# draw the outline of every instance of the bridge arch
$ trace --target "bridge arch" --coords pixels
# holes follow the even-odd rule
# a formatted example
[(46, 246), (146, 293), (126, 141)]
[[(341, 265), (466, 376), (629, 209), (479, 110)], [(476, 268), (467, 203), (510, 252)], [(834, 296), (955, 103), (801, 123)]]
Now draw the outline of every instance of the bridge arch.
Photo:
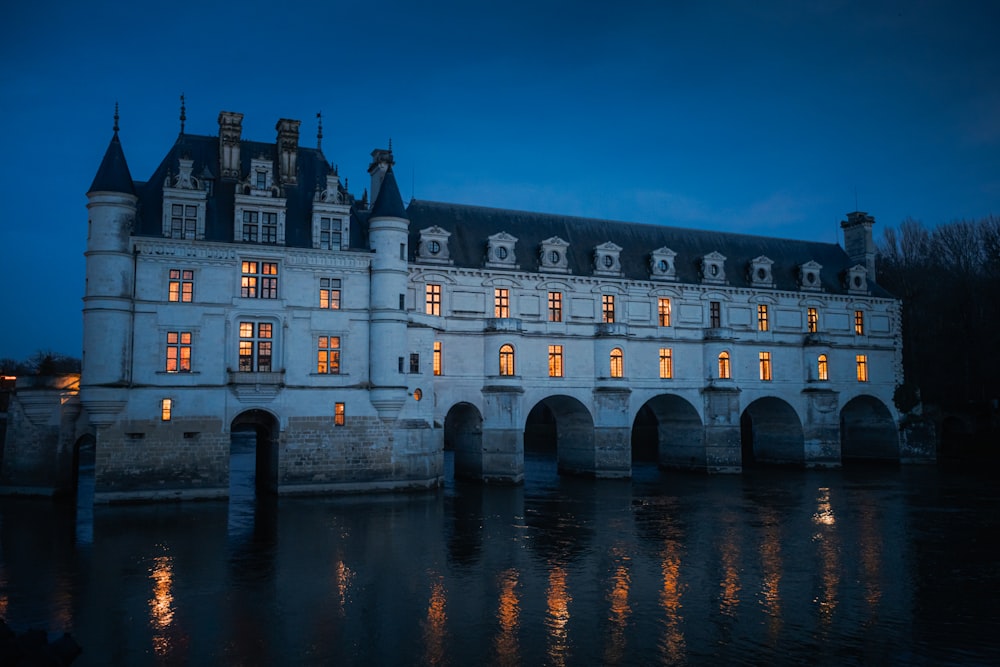
[(551, 450), (554, 446), (559, 473), (589, 475), (595, 474), (596, 462), (594, 419), (589, 409), (578, 399), (565, 395), (553, 395), (538, 401), (532, 408), (526, 418), (523, 441), (525, 450)]
[(845, 404), (840, 413), (841, 456), (843, 461), (899, 461), (900, 456), (898, 430), (891, 412), (881, 400), (869, 395), (860, 395), (853, 398)]
[(703, 469), (707, 465), (703, 425), (696, 408), (684, 398), (676, 395), (662, 394), (649, 399), (638, 410), (633, 421), (631, 435), (632, 461), (655, 461), (663, 468)]
[(458, 402), (449, 409), (444, 419), (444, 449), (454, 451), (455, 478), (481, 480), (483, 469), (483, 445), (482, 441), (483, 421), (482, 414), (476, 406), (467, 402)]
[(753, 401), (746, 407), (741, 416), (741, 437), (742, 465), (747, 468), (756, 465), (805, 465), (805, 443), (803, 427), (797, 412), (787, 401), (774, 397), (763, 397)]
[(248, 447), (252, 439), (254, 463), (252, 467), (255, 478), (255, 486), (258, 492), (277, 493), (278, 487), (278, 474), (280, 425), (276, 416), (264, 409), (249, 409), (236, 415), (230, 425), (230, 479), (235, 472), (241, 472), (241, 444)]

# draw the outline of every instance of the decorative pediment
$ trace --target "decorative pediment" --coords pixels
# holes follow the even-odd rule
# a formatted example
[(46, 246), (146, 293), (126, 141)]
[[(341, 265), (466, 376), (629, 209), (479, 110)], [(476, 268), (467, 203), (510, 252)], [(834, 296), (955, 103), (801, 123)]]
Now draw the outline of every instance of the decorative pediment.
[(447, 264), (451, 263), (448, 243), (451, 233), (438, 226), (433, 226), (420, 230), (417, 257), (418, 261), (424, 263), (436, 263)]
[(539, 244), (539, 266), (541, 271), (569, 273), (567, 251), (569, 243), (556, 236), (545, 240)]
[(845, 274), (845, 281), (849, 293), (856, 294), (867, 294), (868, 290), (867, 281), (867, 269), (863, 266), (859, 264), (848, 269)]
[(614, 243), (609, 241), (595, 247), (594, 252), (594, 273), (597, 275), (611, 275), (616, 276), (621, 275), (620, 253), (623, 248)]
[(651, 278), (661, 280), (676, 280), (676, 270), (674, 261), (677, 253), (666, 247), (662, 247), (651, 252), (650, 257), (650, 266)]
[(702, 278), (702, 283), (717, 284), (725, 284), (726, 280), (725, 275), (725, 265), (726, 257), (717, 251), (713, 251), (702, 258), (701, 266)]
[(518, 268), (516, 262), (515, 247), (518, 239), (504, 231), (502, 231), (488, 237), (487, 242), (486, 266), (490, 268), (507, 268), (509, 269)]
[(748, 267), (748, 272), (749, 282), (755, 287), (774, 287), (772, 268), (774, 262), (766, 256), (759, 256), (750, 261)]
[(239, 190), (242, 194), (260, 197), (270, 197), (275, 198), (280, 196), (280, 190), (274, 180), (273, 164), (270, 159), (263, 155), (251, 160), (251, 167), (247, 178), (241, 181)]
[(821, 291), (821, 275), (822, 265), (811, 260), (799, 266), (799, 283), (800, 289), (808, 291)]
[(318, 188), (314, 197), (314, 202), (321, 202), (331, 204), (347, 204), (345, 194), (339, 190), (339, 176), (334, 170), (327, 175), (325, 188), (322, 189)]

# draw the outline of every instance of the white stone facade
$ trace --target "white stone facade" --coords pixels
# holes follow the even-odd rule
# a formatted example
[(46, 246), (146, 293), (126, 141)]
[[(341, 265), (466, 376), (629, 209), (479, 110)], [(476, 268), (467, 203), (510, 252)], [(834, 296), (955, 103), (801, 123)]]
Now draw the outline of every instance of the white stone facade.
[[(444, 475), (442, 450), (454, 447), (457, 476), (513, 482), (522, 480), (524, 446), (543, 441), (556, 444), (561, 470), (597, 476), (627, 477), (634, 449), (651, 448), (662, 466), (736, 472), (749, 462), (835, 466), (845, 457), (900, 458), (892, 393), (902, 380), (899, 302), (876, 286), (864, 266), (871, 236), (871, 218), (845, 221), (845, 236), (860, 249), (853, 257), (830, 245), (781, 242), (678, 230), (613, 223), (415, 201), (404, 211), (392, 173), (392, 152), (373, 151), (371, 205), (350, 195), (319, 150), (296, 148), (298, 123), (282, 120), (271, 153), (241, 138), (241, 114), (220, 113), (222, 138), (182, 136), (152, 179), (135, 189), (126, 168), (115, 171), (117, 133), (91, 190), (81, 415), (97, 442), (97, 500), (226, 496), (230, 432), (251, 429), (258, 433), (258, 480), (277, 493), (309, 493), (437, 486)], [(194, 234), (172, 233), (168, 208), (180, 200), (196, 204)], [(262, 217), (244, 216), (250, 201), (276, 213), (271, 231)], [(592, 243), (568, 242), (586, 229), (594, 230)], [(650, 238), (643, 248), (628, 240)]]

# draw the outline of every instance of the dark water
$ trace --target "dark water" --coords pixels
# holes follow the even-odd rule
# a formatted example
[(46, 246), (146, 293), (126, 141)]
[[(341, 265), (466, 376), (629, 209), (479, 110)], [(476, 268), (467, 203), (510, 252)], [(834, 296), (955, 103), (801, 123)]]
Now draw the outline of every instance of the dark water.
[[(756, 471), (737, 476), (698, 476), (638, 467), (632, 481), (592, 481), (558, 478), (553, 460), (530, 459), (524, 487), (488, 487), (450, 483), (438, 493), (355, 498), (255, 500), (248, 474), (238, 475), (232, 501), (79, 509), (13, 498), (0, 500), (0, 615), (15, 627), (71, 631), (85, 651), (74, 665), (421, 665), (664, 664), (983, 665), (1000, 663), (1000, 626), (998, 622), (1000, 495), (992, 476), (922, 467), (828, 471)], [(233, 465), (250, 471), (252, 459), (238, 456)]]

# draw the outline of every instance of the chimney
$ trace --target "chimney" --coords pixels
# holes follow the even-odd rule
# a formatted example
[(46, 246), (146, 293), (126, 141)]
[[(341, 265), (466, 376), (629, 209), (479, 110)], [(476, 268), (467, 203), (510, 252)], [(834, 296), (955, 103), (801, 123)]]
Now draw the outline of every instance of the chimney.
[(844, 247), (852, 263), (866, 267), (868, 277), (874, 282), (876, 278), (875, 269), (875, 245), (873, 240), (872, 227), (875, 222), (873, 217), (864, 212), (857, 211), (847, 214), (847, 220), (841, 222), (841, 226), (844, 236)]
[(220, 173), (222, 179), (240, 179), (240, 151), (243, 113), (221, 111), (218, 118), (219, 128), (219, 147)]
[(283, 184), (297, 184), (297, 157), (300, 120), (280, 119), (276, 125), (279, 162), (279, 169), (280, 179)]
[(390, 149), (376, 149), (371, 152), (372, 160), (367, 172), (371, 175), (370, 202), (376, 202), (384, 176), (389, 167), (394, 164), (394, 160), (390, 143)]

